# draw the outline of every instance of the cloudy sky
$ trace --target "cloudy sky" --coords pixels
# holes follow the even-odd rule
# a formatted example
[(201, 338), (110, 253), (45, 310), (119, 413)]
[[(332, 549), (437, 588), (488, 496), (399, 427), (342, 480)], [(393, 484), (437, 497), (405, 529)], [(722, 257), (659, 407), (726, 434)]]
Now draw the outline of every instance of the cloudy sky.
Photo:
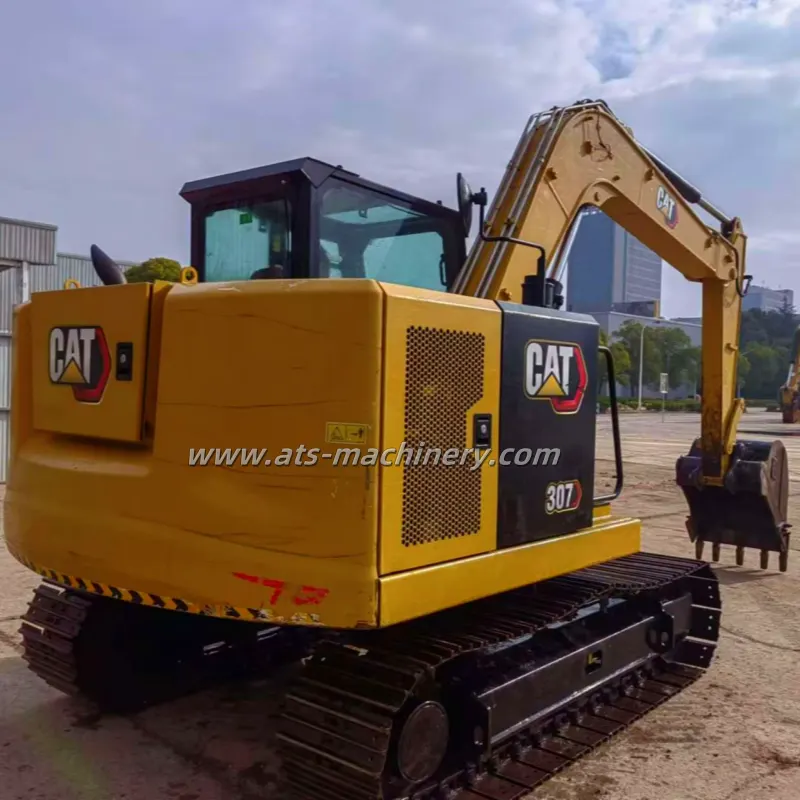
[[(188, 206), (176, 195), (184, 181), (307, 154), (333, 162), (377, 180), (453, 206), (455, 172), (464, 170), (474, 187), (495, 188), (529, 113), (584, 98), (604, 98), (643, 142), (699, 186), (720, 208), (741, 217), (749, 237), (750, 271), (758, 282), (800, 290), (800, 145), (800, 0), (263, 0), (138, 0), (134, 3), (75, 0), (1, 0), (3, 44), (0, 50), (0, 215), (58, 224), (60, 251), (85, 253), (94, 241), (119, 259), (141, 260), (158, 254), (188, 261)], [(699, 292), (672, 269), (664, 272), (664, 312), (669, 315), (699, 314)]]

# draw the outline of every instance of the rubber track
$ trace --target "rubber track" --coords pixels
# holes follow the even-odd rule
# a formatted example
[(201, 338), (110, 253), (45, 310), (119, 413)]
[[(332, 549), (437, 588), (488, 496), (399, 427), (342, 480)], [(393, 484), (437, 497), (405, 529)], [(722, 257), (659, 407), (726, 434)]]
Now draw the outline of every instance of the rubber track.
[[(286, 795), (301, 800), (381, 800), (384, 796), (381, 779), (392, 744), (392, 727), (405, 704), (425, 678), (457, 656), (473, 653), (479, 670), (481, 651), (534, 633), (551, 624), (574, 619), (579, 609), (610, 597), (629, 597), (685, 579), (692, 592), (693, 612), (691, 637), (679, 645), (672, 664), (656, 658), (647, 674), (640, 670), (609, 684), (582, 705), (552, 719), (558, 730), (541, 739), (542, 721), (537, 721), (535, 730), (521, 732), (494, 752), (488, 765), (465, 765), (444, 782), (402, 795), (417, 800), (513, 800), (526, 796), (530, 791), (695, 681), (711, 662), (719, 632), (720, 589), (711, 568), (703, 562), (641, 552), (503, 595), (395, 628), (372, 633), (363, 641), (367, 654), (357, 654), (352, 645), (331, 640), (321, 643), (288, 693), (278, 735), (283, 763)], [(490, 662), (486, 668), (490, 679), (495, 670)]]

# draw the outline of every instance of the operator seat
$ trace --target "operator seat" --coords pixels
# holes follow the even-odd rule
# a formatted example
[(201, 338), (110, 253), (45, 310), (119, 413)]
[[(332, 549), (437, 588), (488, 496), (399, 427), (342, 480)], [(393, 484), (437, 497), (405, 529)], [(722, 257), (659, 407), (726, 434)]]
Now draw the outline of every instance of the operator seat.
[(264, 279), (278, 279), (288, 277), (284, 272), (284, 269), (282, 265), (275, 265), (270, 267), (262, 268), (253, 272), (250, 277), (251, 280)]

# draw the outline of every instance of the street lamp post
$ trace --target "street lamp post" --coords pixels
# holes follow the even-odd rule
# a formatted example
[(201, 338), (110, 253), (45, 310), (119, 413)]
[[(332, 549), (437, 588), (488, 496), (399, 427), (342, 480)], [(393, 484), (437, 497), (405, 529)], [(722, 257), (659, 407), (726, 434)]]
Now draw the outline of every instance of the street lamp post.
[[(643, 376), (643, 367), (644, 353), (643, 349), (644, 343), (644, 335), (646, 326), (642, 323), (640, 338), (639, 362), (639, 375), (638, 398), (638, 411), (642, 411), (642, 398)], [(660, 320), (654, 317), (653, 322), (655, 324), (659, 324)]]
[(639, 358), (639, 371), (638, 394), (638, 411), (642, 411), (642, 396), (643, 374), (643, 366), (644, 354), (643, 350), (644, 340), (645, 325), (641, 325)]

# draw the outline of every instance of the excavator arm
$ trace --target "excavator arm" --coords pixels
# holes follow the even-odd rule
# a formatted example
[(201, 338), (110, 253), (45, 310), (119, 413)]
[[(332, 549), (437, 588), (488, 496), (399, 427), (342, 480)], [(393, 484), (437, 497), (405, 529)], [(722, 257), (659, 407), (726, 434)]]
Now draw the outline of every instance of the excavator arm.
[[(737, 442), (736, 433), (744, 403), (735, 395), (742, 300), (751, 277), (745, 275), (746, 238), (738, 218), (729, 218), (704, 199), (700, 192), (638, 143), (631, 132), (602, 101), (585, 101), (531, 116), (484, 221), (485, 190), (468, 198), (481, 207), (481, 229), (452, 291), (469, 295), (521, 302), (524, 284), (538, 281), (543, 291), (558, 291), (560, 270), (582, 209), (596, 206), (687, 278), (702, 285), (702, 407), (701, 436), (677, 465), (677, 477), (691, 507), (687, 527), (700, 555), (704, 541), (712, 541), (717, 556), (720, 542), (736, 545), (739, 562), (745, 546), (762, 550), (762, 566), (769, 551), (788, 554), (788, 470), (783, 443)], [(693, 206), (699, 206), (719, 222), (718, 230), (703, 222)]]
[(780, 400), (783, 423), (793, 423), (800, 422), (800, 327), (794, 333), (793, 344), (786, 381), (780, 388)]

